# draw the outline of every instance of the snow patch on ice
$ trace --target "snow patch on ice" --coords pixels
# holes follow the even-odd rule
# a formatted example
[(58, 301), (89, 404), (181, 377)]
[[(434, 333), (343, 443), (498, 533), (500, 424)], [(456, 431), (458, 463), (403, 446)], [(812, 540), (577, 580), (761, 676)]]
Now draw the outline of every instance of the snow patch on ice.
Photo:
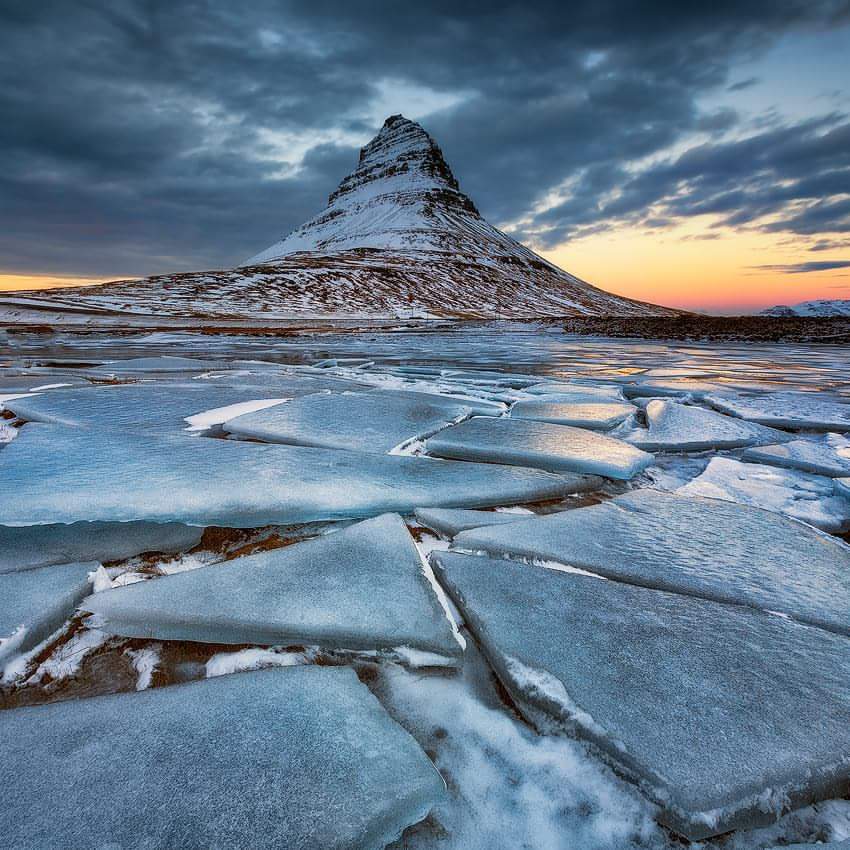
[(233, 652), (227, 652), (215, 654), (205, 663), (205, 678), (210, 678), (234, 673), (271, 667), (285, 667), (312, 663), (318, 650), (314, 648), (308, 648), (301, 652), (290, 652), (272, 648), (251, 647)]
[(135, 650), (129, 649), (125, 650), (125, 655), (129, 657), (132, 663), (134, 670), (139, 674), (136, 685), (136, 690), (139, 691), (145, 690), (150, 687), (152, 683), (153, 675), (160, 660), (160, 650), (159, 645)]
[(189, 425), (185, 430), (192, 432), (203, 431), (230, 420), (238, 416), (271, 407), (290, 400), (289, 398), (269, 398), (244, 401), (204, 411), (184, 418)]

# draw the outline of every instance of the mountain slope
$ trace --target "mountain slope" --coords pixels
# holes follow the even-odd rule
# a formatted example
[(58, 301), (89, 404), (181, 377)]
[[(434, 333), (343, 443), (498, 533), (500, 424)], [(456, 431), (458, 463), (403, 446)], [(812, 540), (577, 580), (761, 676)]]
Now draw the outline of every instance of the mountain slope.
[(792, 306), (778, 305), (761, 311), (758, 315), (776, 317), (792, 317), (796, 316), (805, 317), (850, 317), (850, 300), (837, 300), (815, 300), (802, 302)]
[(669, 315), (678, 312), (611, 295), (565, 272), (487, 223), (460, 188), (434, 140), (417, 124), (399, 116), (391, 116), (375, 138), (361, 150), (358, 167), (342, 181), (321, 213), (237, 269), (166, 275), (37, 295), (57, 305), (145, 314), (272, 318), (303, 317), (397, 316), (522, 317), (584, 315)]

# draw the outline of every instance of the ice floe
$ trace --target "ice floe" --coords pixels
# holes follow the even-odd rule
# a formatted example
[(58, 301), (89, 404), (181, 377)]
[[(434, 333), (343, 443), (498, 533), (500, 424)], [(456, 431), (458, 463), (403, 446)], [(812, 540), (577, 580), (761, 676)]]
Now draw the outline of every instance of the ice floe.
[(97, 563), (71, 563), (0, 575), (0, 673), (14, 655), (26, 651), (50, 635), (70, 617), (79, 602), (91, 589), (89, 574), (97, 568)]
[(175, 523), (127, 523), (77, 522), (69, 525), (61, 524), (10, 527), (0, 525), (0, 574), (54, 564), (88, 561), (104, 561), (124, 559), (145, 552), (175, 553), (195, 546), (201, 539), (202, 529)]
[(224, 424), (224, 430), (235, 435), (269, 442), (380, 453), (388, 452), (418, 438), (424, 437), (472, 414), (471, 409), (449, 399), (416, 393), (388, 391), (373, 391), (365, 393), (316, 394), (231, 419)]
[(515, 464), (556, 471), (596, 474), (617, 479), (630, 479), (652, 462), (652, 455), (614, 438), (584, 429), (544, 422), (504, 418), (475, 417), (439, 433), (425, 442), (429, 454), (461, 460)]
[(833, 397), (822, 397), (816, 393), (792, 392), (779, 392), (750, 396), (729, 396), (707, 395), (705, 400), (718, 410), (746, 420), (773, 427), (815, 430), (822, 431), (850, 431), (850, 404), (838, 401)]
[(792, 437), (777, 430), (724, 415), (715, 411), (666, 400), (651, 400), (646, 406), (645, 411), (648, 428), (644, 430), (636, 430), (625, 438), (631, 443), (647, 451), (688, 452), (716, 449), (732, 449), (763, 443), (775, 443)]
[(561, 401), (607, 403), (620, 402), (624, 400), (620, 388), (616, 386), (597, 386), (575, 383), (568, 383), (551, 381), (540, 383), (524, 388), (523, 392), (531, 394), (557, 398)]
[(677, 490), (679, 494), (725, 500), (758, 507), (788, 515), (830, 532), (840, 532), (850, 529), (850, 502), (836, 495), (832, 479), (807, 473), (754, 463), (746, 463), (730, 458), (714, 457), (701, 474)]
[(597, 430), (609, 430), (620, 424), (635, 412), (635, 406), (622, 403), (552, 401), (542, 398), (517, 402), (512, 408), (510, 414), (512, 418), (547, 422)]
[(692, 498), (642, 488), (600, 504), (512, 523), (461, 532), (454, 539), (455, 548), (564, 564), (624, 582), (784, 613), (801, 621), (850, 635), (850, 547), (830, 536), (782, 516), (761, 509), (710, 499)]
[(790, 809), (839, 792), (850, 778), (850, 689), (845, 672), (850, 661), (850, 644), (845, 637), (759, 611), (514, 562), (439, 552), (432, 555), (438, 574), (509, 692), (525, 715), (543, 731), (562, 730), (586, 739), (661, 807), (661, 820), (693, 840), (771, 821)]
[(784, 444), (759, 446), (747, 449), (742, 456), (745, 460), (831, 477), (840, 477), (850, 475), (850, 440), (831, 433), (825, 441), (795, 440)]
[(221, 677), (130, 694), (104, 696), (0, 712), (0, 768), (8, 779), (0, 812), (0, 834), (5, 845), (20, 850), (62, 850), (69, 847), (224, 847), (358, 850), (383, 847), (424, 816), (445, 793), (443, 780), (412, 737), (391, 719), (351, 669), (304, 666)]
[(443, 663), (454, 664), (462, 650), (423, 570), (422, 561), (401, 517), (387, 514), (303, 543), (235, 559), (224, 563), (95, 594), (80, 606), (97, 616), (98, 628), (121, 636), (229, 644), (252, 644), (276, 646), (315, 645), (330, 649), (381, 650), (408, 647), (441, 656)]
[(140, 521), (247, 527), (363, 517), (393, 511), (410, 514), (416, 507), (481, 507), (528, 502), (559, 497), (572, 492), (576, 480), (538, 470), (488, 464), (462, 464), (423, 458), (219, 440), (153, 436), (145, 433), (102, 431), (95, 440), (89, 430), (51, 425), (27, 424), (18, 438), (0, 453), (0, 478), (16, 497), (0, 503), (0, 525), (26, 525), (88, 521), (118, 522)]
[(525, 516), (511, 513), (492, 511), (483, 511), (459, 509), (432, 509), (422, 508), (415, 511), (415, 517), (422, 525), (446, 537), (453, 537), (461, 531), (491, 525), (505, 524), (522, 520)]

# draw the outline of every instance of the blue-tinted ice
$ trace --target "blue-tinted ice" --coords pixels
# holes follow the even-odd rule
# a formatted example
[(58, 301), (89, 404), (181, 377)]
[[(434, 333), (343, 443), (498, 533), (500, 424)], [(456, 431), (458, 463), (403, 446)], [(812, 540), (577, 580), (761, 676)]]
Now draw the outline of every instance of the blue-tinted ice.
[(462, 532), (453, 540), (456, 548), (556, 562), (586, 570), (620, 581), (717, 600), (781, 612), (799, 620), (850, 635), (850, 547), (822, 532), (774, 513), (728, 502), (673, 495), (641, 488), (604, 503), (520, 521), (507, 526), (483, 528)]
[(142, 433), (91, 430), (28, 423), (0, 455), (0, 479), (15, 497), (0, 502), (0, 524), (18, 524), (143, 521), (245, 527), (373, 516), (390, 510), (409, 514), (417, 507), (482, 507), (535, 501), (559, 497), (571, 492), (572, 480), (536, 470), (486, 464), (462, 464), (431, 459), (201, 438), (160, 437)]
[(510, 414), (512, 418), (547, 422), (597, 430), (610, 430), (621, 423), (636, 411), (633, 405), (622, 403), (551, 401), (545, 398), (517, 402), (512, 408)]
[(745, 460), (832, 477), (840, 477), (850, 475), (850, 442), (843, 440), (820, 442), (800, 439), (782, 444), (761, 446), (749, 448), (741, 455)]
[(746, 420), (773, 427), (806, 429), (820, 431), (850, 431), (850, 404), (829, 397), (825, 398), (816, 393), (790, 392), (777, 392), (751, 396), (727, 396), (709, 395), (705, 399), (716, 409)]
[(419, 523), (446, 537), (453, 537), (461, 531), (492, 525), (498, 525), (505, 524), (528, 518), (529, 514), (520, 514), (509, 512), (469, 510), (461, 509), (436, 509), (420, 508), (415, 511), (415, 517)]
[(0, 770), (6, 779), (0, 817), (2, 845), (17, 850), (67, 850), (71, 848), (153, 848), (268, 850), (358, 850), (384, 847), (410, 825), (422, 819), (444, 792), (444, 782), (412, 737), (391, 719), (351, 669), (307, 666), (227, 676), (130, 694), (110, 695), (0, 712)]
[(79, 602), (90, 590), (89, 573), (97, 568), (97, 563), (71, 563), (0, 575), (0, 674), (11, 656), (34, 646), (47, 637), (69, 618)]
[(308, 541), (210, 566), (95, 594), (80, 607), (97, 615), (100, 627), (110, 633), (126, 636), (227, 644), (316, 645), (329, 649), (380, 650), (408, 647), (442, 657), (454, 664), (462, 649), (423, 569), (422, 561), (401, 517), (389, 513)]
[(622, 441), (592, 431), (544, 422), (506, 418), (475, 417), (438, 433), (426, 441), (426, 449), (431, 455), (462, 460), (524, 465), (548, 470), (595, 474), (618, 479), (631, 479), (653, 461), (652, 456)]
[(439, 576), (502, 680), (524, 714), (542, 730), (561, 729), (586, 739), (661, 806), (661, 820), (693, 840), (774, 820), (788, 809), (843, 792), (850, 777), (850, 641), (845, 637), (762, 612), (511, 561), (435, 552), (431, 555)]

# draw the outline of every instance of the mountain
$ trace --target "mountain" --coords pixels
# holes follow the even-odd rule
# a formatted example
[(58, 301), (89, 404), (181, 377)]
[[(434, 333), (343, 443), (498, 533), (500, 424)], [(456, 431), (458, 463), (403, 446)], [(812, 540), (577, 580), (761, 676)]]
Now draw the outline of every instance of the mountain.
[(758, 315), (776, 317), (850, 317), (850, 300), (811, 300), (791, 306), (779, 305), (761, 311)]
[[(330, 196), (325, 210), (236, 269), (175, 274), (37, 294), (56, 308), (170, 316), (285, 318), (290, 317), (531, 317), (591, 315), (674, 315), (676, 311), (611, 295), (558, 268), (485, 221), (470, 198), (463, 193), (435, 141), (418, 124), (398, 115), (388, 118), (377, 136), (361, 150), (357, 167)], [(26, 301), (26, 293), (16, 293), (16, 302)]]

